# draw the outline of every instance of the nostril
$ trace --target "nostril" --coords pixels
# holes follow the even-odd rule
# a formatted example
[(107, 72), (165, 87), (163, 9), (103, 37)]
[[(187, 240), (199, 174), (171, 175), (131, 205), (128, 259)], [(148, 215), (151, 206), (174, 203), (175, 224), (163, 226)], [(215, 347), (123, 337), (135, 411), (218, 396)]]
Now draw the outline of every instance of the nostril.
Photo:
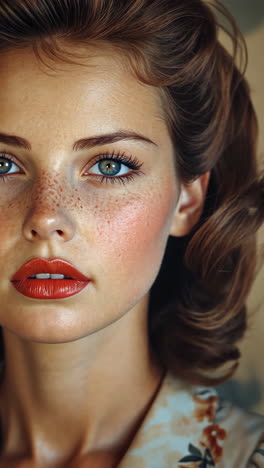
[(75, 230), (72, 221), (65, 217), (59, 217), (57, 218), (49, 216), (40, 215), (38, 216), (33, 216), (27, 220), (25, 224), (23, 229), (24, 235), (29, 241), (46, 240), (51, 239), (56, 239), (61, 242), (64, 242), (73, 238)]

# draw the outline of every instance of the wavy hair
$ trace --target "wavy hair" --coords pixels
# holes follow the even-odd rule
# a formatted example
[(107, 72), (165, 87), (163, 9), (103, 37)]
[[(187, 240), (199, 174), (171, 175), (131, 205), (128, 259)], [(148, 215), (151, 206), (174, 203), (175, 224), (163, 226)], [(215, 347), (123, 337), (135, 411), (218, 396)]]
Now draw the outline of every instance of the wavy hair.
[[(249, 86), (244, 76), (248, 59), (245, 41), (233, 17), (219, 1), (210, 3), (200, 0), (7, 0), (0, 4), (0, 53), (29, 46), (42, 62), (43, 56), (76, 64), (77, 52), (69, 46), (77, 46), (100, 45), (117, 50), (127, 61), (132, 73), (142, 82), (159, 88), (164, 114), (174, 147), (176, 169), (181, 182), (190, 183), (207, 171), (212, 171), (202, 217), (187, 237), (169, 239), (160, 271), (151, 289), (149, 308), (149, 334), (150, 344), (159, 362), (177, 376), (193, 383), (207, 385), (218, 384), (231, 376), (237, 367), (240, 354), (237, 344), (247, 329), (247, 309), (245, 302), (256, 275), (257, 255), (256, 233), (264, 220), (264, 173), (258, 170), (256, 156), (258, 125), (251, 99)], [(232, 56), (219, 42), (221, 28), (229, 34), (233, 45)], [(220, 13), (230, 23), (231, 33), (219, 22)], [(230, 368), (219, 376), (214, 372), (227, 363)]]

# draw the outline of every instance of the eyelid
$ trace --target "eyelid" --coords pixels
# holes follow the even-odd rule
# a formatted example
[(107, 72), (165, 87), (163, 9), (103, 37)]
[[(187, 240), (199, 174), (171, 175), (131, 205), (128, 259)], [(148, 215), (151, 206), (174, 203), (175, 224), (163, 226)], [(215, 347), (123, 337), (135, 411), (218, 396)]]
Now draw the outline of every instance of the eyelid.
[(0, 151), (0, 157), (4, 157), (14, 162), (15, 162), (15, 160), (16, 158), (11, 154), (4, 151)]
[[(88, 164), (92, 163), (91, 166), (98, 162), (98, 161), (106, 159), (117, 159), (125, 164), (133, 163), (133, 162), (140, 167), (144, 164), (139, 162), (137, 158), (130, 155), (128, 156), (125, 152), (117, 151), (109, 150), (111, 151), (105, 151), (96, 155), (96, 156), (92, 157), (90, 163), (88, 163)], [(2, 152), (0, 149), (0, 156), (4, 157), (12, 162), (17, 165), (23, 166), (22, 162), (16, 157), (10, 153), (4, 150)], [(86, 161), (84, 168), (88, 166)]]

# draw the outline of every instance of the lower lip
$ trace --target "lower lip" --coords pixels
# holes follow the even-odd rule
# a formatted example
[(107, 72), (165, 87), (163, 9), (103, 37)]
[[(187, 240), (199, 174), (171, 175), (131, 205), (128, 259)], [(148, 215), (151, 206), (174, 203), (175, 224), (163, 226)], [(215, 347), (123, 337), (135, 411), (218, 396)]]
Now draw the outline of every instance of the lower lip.
[(49, 279), (45, 280), (41, 279), (27, 279), (25, 280), (12, 281), (12, 283), (18, 292), (25, 296), (36, 299), (60, 299), (69, 297), (74, 295), (78, 293), (84, 289), (88, 285), (90, 281), (71, 280)]

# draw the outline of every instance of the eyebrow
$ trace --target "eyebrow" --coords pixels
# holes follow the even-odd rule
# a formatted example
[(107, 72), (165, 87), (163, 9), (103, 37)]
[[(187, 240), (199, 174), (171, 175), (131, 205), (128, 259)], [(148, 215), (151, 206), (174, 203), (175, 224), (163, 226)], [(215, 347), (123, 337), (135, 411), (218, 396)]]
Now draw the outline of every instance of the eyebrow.
[[(154, 145), (158, 147), (156, 143), (151, 140), (143, 135), (132, 131), (122, 130), (113, 133), (109, 133), (105, 134), (92, 136), (88, 138), (83, 138), (75, 142), (72, 149), (75, 151), (92, 148), (93, 147), (117, 142), (123, 140), (138, 140)], [(21, 148), (28, 150), (32, 150), (31, 144), (25, 139), (21, 137), (14, 135), (9, 135), (4, 133), (0, 133), (0, 143), (2, 143)]]

